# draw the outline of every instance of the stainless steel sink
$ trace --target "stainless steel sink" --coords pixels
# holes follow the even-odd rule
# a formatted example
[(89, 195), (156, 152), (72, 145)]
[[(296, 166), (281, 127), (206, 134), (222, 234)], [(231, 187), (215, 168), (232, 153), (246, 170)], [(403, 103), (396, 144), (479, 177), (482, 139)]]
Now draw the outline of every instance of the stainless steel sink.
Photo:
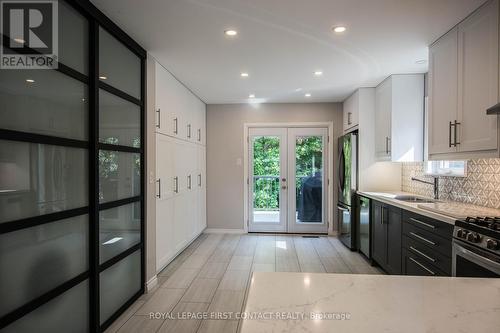
[(431, 199), (429, 198), (425, 198), (417, 196), (409, 195), (397, 195), (394, 199), (407, 202), (418, 203), (431, 203), (438, 202), (438, 200)]

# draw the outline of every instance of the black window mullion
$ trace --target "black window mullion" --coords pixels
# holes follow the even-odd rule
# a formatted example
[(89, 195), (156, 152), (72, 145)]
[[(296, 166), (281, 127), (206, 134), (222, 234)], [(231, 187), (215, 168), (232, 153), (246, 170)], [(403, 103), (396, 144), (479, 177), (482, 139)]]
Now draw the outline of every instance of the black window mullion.
[(82, 148), (88, 148), (89, 145), (87, 141), (83, 141), (74, 139), (65, 138), (47, 135), (25, 132), (13, 130), (4, 129), (0, 129), (0, 140), (7, 140), (25, 142), (39, 144), (54, 145), (67, 147)]
[(146, 248), (145, 244), (146, 236), (146, 229), (145, 225), (146, 221), (146, 177), (145, 179), (146, 171), (146, 160), (145, 156), (146, 152), (146, 123), (145, 121), (146, 117), (145, 113), (146, 111), (145, 107), (146, 95), (146, 57), (142, 55), (141, 60), (141, 103), (140, 110), (141, 114), (140, 119), (140, 145), (142, 153), (140, 155), (140, 161), (141, 193), (140, 192), (141, 200), (140, 206), (141, 228), (141, 293), (145, 293), (146, 277)]
[(106, 261), (100, 265), (99, 270), (101, 272), (112, 266), (130, 255), (134, 253), (142, 247), (142, 241), (138, 243), (127, 249), (115, 256)]
[(85, 207), (77, 208), (63, 211), (25, 218), (13, 221), (5, 222), (0, 224), (0, 234), (3, 234), (48, 223), (59, 221), (65, 219), (82, 215), (89, 213), (89, 207), (87, 206)]
[(110, 85), (102, 81), (99, 81), (99, 88), (100, 88), (112, 94), (130, 102), (137, 105), (142, 106), (142, 101), (126, 93), (121, 90)]
[[(139, 154), (142, 153), (141, 147), (140, 149), (136, 147), (119, 145), (103, 143), (98, 143), (98, 147), (100, 150), (115, 151), (122, 152), (135, 153)], [(142, 142), (142, 137), (141, 140)]]
[(99, 209), (100, 211), (109, 209), (137, 202), (142, 200), (142, 196), (134, 196), (136, 197), (131, 197), (118, 200), (104, 203), (99, 204)]
[(99, 205), (99, 151), (98, 147), (99, 127), (99, 118), (98, 114), (99, 104), (98, 78), (99, 66), (99, 51), (98, 47), (99, 39), (99, 26), (95, 20), (90, 20), (89, 23), (89, 120), (89, 204), (90, 208), (89, 221), (89, 252), (90, 250), (89, 263), (90, 267), (89, 300), (90, 332), (99, 332), (100, 322), (99, 273), (99, 213), (98, 209)]

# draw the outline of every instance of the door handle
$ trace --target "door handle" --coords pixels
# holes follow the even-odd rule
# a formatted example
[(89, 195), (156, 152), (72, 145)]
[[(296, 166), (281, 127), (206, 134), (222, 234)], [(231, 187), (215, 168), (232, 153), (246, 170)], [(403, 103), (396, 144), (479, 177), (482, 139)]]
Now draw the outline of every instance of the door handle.
[(156, 196), (157, 198), (161, 198), (161, 179), (159, 179), (155, 181), (158, 183), (158, 194)]
[(197, 139), (200, 143), (201, 139), (201, 129), (197, 129), (199, 130), (196, 132), (198, 132)]
[(191, 175), (188, 175), (187, 179), (188, 185), (188, 186), (189, 191), (192, 187), (192, 185), (191, 178), (192, 178)]
[(173, 119), (174, 123), (174, 134), (178, 134), (178, 119), (177, 117)]
[(425, 242), (434, 246), (438, 245), (434, 242), (413, 232), (410, 232), (410, 236), (411, 235)]
[(426, 271), (432, 275), (436, 275), (437, 274), (419, 262), (415, 259), (411, 257), (408, 257), (410, 260), (419, 266)]
[(389, 153), (389, 151), (388, 148), (389, 150), (388, 145), (388, 138), (386, 135), (385, 141), (386, 155), (390, 154)]
[(190, 138), (191, 138), (191, 124), (188, 124), (187, 127), (187, 132), (188, 130), (187, 137)]
[(461, 125), (461, 123), (456, 120), (454, 122), (454, 146), (460, 145), (460, 142), (458, 140), (458, 125)]
[(198, 174), (198, 186), (201, 187), (202, 185), (202, 178), (201, 174)]
[(178, 181), (178, 177), (176, 177), (178, 176), (174, 177), (174, 193), (178, 193), (179, 192)]
[(347, 121), (348, 125), (351, 125), (352, 124), (351, 117), (352, 113), (350, 112), (347, 113), (348, 117)]
[(160, 128), (161, 126), (161, 110), (159, 107), (156, 111), (158, 115), (158, 123), (156, 125), (157, 128)]
[(451, 137), (452, 135), (452, 128), (453, 124), (450, 120), (449, 125), (449, 147), (451, 148), (453, 145)]

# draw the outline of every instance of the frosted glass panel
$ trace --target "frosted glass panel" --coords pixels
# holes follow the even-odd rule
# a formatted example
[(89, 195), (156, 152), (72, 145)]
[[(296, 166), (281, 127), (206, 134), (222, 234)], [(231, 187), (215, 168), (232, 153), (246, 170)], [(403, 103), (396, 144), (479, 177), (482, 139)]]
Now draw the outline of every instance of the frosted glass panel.
[(88, 269), (88, 215), (76, 217), (45, 224), (0, 235), (0, 273), (0, 300), (0, 316), (5, 314), (21, 306), (31, 300), (67, 281)]
[(140, 202), (134, 203), (106, 210), (100, 211), (100, 219), (99, 223), (100, 233), (100, 264), (108, 260), (140, 242), (140, 220), (141, 216), (140, 207)]
[(103, 90), (100, 90), (99, 103), (99, 141), (105, 143), (123, 145), (127, 146), (140, 147), (140, 107)]
[(86, 19), (75, 10), (63, 1), (58, 1), (59, 17), (59, 31), (58, 35), (59, 47), (59, 59), (63, 64), (72, 68), (86, 75), (88, 71), (87, 57), (88, 59), (88, 23)]
[(1, 330), (2, 333), (51, 333), (58, 332), (85, 333), (89, 332), (88, 297), (89, 292), (88, 288), (88, 280), (86, 280), (23, 317)]
[(139, 57), (138, 57), (120, 42), (100, 27), (99, 32), (99, 76), (100, 80), (140, 100), (141, 74), (141, 62)]
[(87, 151), (84, 149), (0, 140), (0, 223), (29, 217), (62, 211), (74, 208), (88, 206), (88, 188)]
[[(85, 84), (54, 70), (2, 70), (0, 77), (0, 128), (81, 140), (87, 140), (88, 134), (88, 105), (87, 88)], [(26, 82), (27, 78), (35, 81), (32, 83)]]
[(140, 154), (103, 150), (99, 150), (99, 190), (100, 202), (107, 202), (140, 195)]
[(104, 322), (114, 313), (127, 301), (141, 289), (141, 251), (139, 250), (104, 271), (100, 273), (100, 304), (101, 324)]

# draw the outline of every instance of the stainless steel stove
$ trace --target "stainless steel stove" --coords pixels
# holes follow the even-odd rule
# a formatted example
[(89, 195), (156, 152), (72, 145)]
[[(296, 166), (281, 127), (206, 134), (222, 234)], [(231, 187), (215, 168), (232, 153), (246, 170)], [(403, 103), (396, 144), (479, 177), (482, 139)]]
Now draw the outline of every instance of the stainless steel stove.
[(453, 276), (472, 277), (500, 277), (500, 217), (468, 217), (457, 221), (456, 220), (453, 237), (453, 265), (452, 270)]

